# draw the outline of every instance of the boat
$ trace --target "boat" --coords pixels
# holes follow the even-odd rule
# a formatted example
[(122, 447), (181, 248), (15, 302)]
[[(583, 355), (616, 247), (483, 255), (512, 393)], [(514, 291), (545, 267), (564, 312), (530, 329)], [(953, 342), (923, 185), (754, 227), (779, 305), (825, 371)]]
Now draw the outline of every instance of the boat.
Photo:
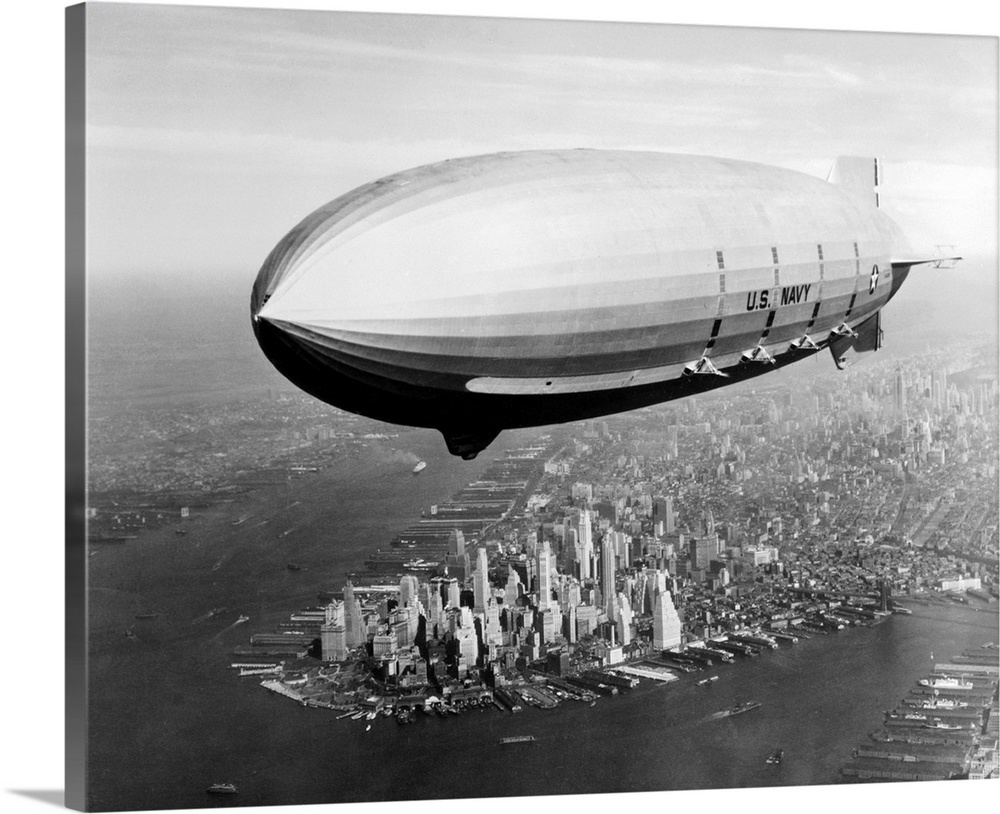
[(408, 569), (429, 571), (437, 568), (439, 563), (435, 561), (427, 561), (422, 558), (417, 558), (405, 562), (404, 567)]
[(945, 677), (933, 679), (921, 679), (919, 683), (924, 686), (935, 688), (962, 689), (973, 689), (973, 685), (957, 678)]
[(773, 765), (780, 764), (783, 758), (783, 754), (784, 754), (782, 749), (777, 749), (766, 759), (766, 763)]
[(532, 735), (517, 735), (515, 736), (509, 736), (500, 738), (500, 744), (509, 744), (533, 742), (537, 739)]
[(245, 615), (241, 615), (238, 619), (235, 624), (240, 624), (249, 621), (250, 617)]
[(718, 713), (718, 717), (727, 717), (740, 714), (757, 708), (761, 706), (761, 703), (756, 701), (747, 701), (733, 706)]
[(923, 728), (954, 731), (963, 729), (958, 725), (952, 725), (946, 724), (940, 721), (936, 721), (933, 723), (924, 723)]
[(416, 475), (423, 471), (427, 465), (425, 461), (420, 461), (413, 467), (412, 473)]
[(140, 613), (134, 615), (137, 620), (146, 620), (158, 618), (160, 614), (157, 612), (150, 612), (148, 613)]
[(928, 709), (957, 709), (967, 707), (968, 703), (952, 699), (936, 698), (922, 703), (921, 708)]
[(704, 686), (709, 685), (713, 682), (719, 680), (717, 675), (706, 678), (702, 679), (695, 683), (699, 686)]
[(206, 789), (207, 793), (214, 794), (234, 794), (238, 791), (235, 785), (231, 783), (214, 783)]
[(289, 562), (286, 567), (290, 570), (294, 571), (298, 571), (302, 570), (300, 565), (293, 563)]

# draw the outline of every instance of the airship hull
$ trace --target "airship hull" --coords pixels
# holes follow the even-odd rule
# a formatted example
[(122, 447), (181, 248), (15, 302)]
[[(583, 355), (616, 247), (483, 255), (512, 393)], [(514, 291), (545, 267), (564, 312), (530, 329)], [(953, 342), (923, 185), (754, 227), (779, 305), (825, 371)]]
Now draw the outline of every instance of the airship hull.
[(872, 205), (825, 181), (774, 167), (695, 156), (597, 151), (544, 151), (473, 157), (406, 171), (348, 193), (304, 219), (272, 252), (258, 275), (250, 306), (258, 342), (274, 365), (305, 391), (341, 408), (395, 423), (438, 428), (457, 454), (473, 455), (503, 428), (574, 421), (665, 401), (762, 374), (807, 356), (876, 316), (906, 276), (891, 263), (903, 240), (894, 224)]

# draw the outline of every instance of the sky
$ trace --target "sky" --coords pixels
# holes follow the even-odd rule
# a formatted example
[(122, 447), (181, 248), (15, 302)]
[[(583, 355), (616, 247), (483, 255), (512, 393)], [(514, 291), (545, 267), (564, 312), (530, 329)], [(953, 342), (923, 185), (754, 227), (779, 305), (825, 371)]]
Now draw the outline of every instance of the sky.
[(584, 147), (708, 154), (773, 164), (824, 177), (836, 155), (880, 156), (884, 163), (883, 204), (922, 254), (948, 243), (968, 257), (995, 257), (997, 210), (997, 45), (996, 38), (502, 19), (90, 3), (87, 120), (91, 279), (173, 274), (254, 275), (273, 245), (311, 210), (363, 183), (402, 169), (453, 157), (507, 150)]

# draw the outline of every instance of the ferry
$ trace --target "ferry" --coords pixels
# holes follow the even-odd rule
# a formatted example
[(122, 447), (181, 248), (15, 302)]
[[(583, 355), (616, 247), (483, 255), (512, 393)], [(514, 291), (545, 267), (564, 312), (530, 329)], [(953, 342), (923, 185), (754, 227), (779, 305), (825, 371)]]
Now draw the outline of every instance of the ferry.
[(511, 736), (500, 738), (500, 744), (511, 744), (533, 742), (537, 739), (532, 735), (518, 735), (514, 736)]
[(424, 470), (427, 465), (425, 461), (419, 461), (414, 467), (412, 471), (414, 475), (418, 474)]
[(217, 783), (210, 786), (206, 789), (207, 793), (214, 794), (234, 794), (238, 791), (235, 785), (231, 783)]
[(718, 713), (718, 717), (727, 717), (740, 714), (757, 708), (761, 706), (761, 703), (756, 701), (748, 701), (733, 706)]

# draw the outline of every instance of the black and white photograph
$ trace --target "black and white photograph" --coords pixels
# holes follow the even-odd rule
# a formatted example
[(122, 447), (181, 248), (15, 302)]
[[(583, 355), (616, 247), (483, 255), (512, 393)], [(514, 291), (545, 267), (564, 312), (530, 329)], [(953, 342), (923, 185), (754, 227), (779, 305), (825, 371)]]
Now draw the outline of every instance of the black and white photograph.
[[(790, 807), (889, 805), (895, 794), (910, 810), (978, 811), (1000, 773), (998, 250), (998, 39), (994, 32), (887, 23), (812, 28), (795, 20), (627, 18), (595, 3), (584, 20), (547, 5), (528, 18), (513, 11), (90, 2), (66, 8), (66, 771), (65, 806), (90, 811), (409, 802), (440, 805)], [(24, 679), (44, 666), (38, 653), (9, 667)], [(22, 789), (22, 806), (53, 798)]]

